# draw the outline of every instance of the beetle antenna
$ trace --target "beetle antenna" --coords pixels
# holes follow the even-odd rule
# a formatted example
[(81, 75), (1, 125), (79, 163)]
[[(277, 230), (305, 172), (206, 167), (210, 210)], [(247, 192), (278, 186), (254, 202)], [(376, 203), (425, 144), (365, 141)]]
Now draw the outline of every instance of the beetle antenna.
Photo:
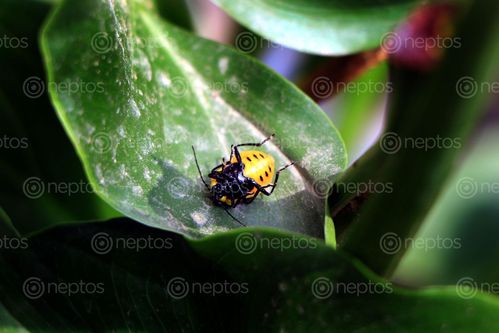
[(241, 225), (245, 227), (247, 226), (247, 225), (243, 223), (236, 218), (231, 214), (227, 208), (225, 208), (226, 213), (234, 220)]
[(192, 147), (191, 145), (195, 160), (195, 161), (199, 174), (200, 177), (203, 183), (208, 190), (210, 190), (209, 186), (208, 185), (204, 179), (201, 171), (199, 166), (196, 154), (194, 147), (193, 145)]
[(279, 169), (278, 172), (280, 172), (288, 168), (289, 167), (294, 165), (296, 163), (293, 161), (284, 166)]

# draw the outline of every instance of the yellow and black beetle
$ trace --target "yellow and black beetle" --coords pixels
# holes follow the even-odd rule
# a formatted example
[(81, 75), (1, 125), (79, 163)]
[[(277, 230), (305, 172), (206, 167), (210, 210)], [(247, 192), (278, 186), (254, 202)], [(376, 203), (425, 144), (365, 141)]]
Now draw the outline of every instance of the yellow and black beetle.
[[(238, 147), (250, 146), (259, 147), (272, 138), (274, 134), (272, 135), (259, 143), (244, 143), (231, 146), (231, 155), (229, 161), (223, 160), (221, 164), (212, 169), (208, 176), (211, 181), (209, 185), (204, 179), (198, 163), (194, 147), (192, 147), (197, 168), (202, 181), (211, 194), (214, 204), (223, 207), (232, 218), (243, 226), (246, 226), (235, 218), (227, 209), (233, 208), (242, 203), (249, 204), (256, 198), (259, 193), (270, 196), (276, 187), (280, 172), (294, 164), (294, 162), (288, 164), (276, 171), (274, 158), (270, 155), (256, 150), (246, 151), (239, 151)], [(272, 183), (272, 181), (275, 174), (275, 179)]]

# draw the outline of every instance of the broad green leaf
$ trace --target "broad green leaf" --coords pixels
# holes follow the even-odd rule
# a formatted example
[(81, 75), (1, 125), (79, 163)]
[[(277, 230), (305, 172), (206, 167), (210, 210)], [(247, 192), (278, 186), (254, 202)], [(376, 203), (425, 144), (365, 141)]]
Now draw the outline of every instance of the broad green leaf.
[(205, 177), (213, 167), (220, 163), (223, 156), (228, 157), (231, 144), (260, 141), (273, 132), (277, 138), (261, 148), (275, 156), (277, 167), (294, 160), (298, 165), (282, 173), (276, 190), (271, 197), (258, 198), (250, 205), (238, 207), (231, 212), (246, 225), (268, 225), (321, 237), (323, 233), (323, 199), (314, 193), (312, 183), (320, 180), (326, 187), (346, 165), (346, 153), (339, 134), (323, 112), (295, 87), (256, 61), (224, 46), (196, 37), (160, 20), (147, 1), (70, 0), (63, 3), (49, 22), (41, 38), (50, 80), (56, 82), (92, 82), (102, 86), (101, 91), (69, 93), (52, 89), (51, 96), (58, 113), (84, 164), (87, 174), (98, 193), (111, 205), (124, 214), (146, 224), (196, 237), (240, 226), (220, 208), (213, 205), (199, 179), (190, 145), (196, 147), (201, 168)]
[(238, 331), (349, 332), (436, 332), (444, 327), (453, 332), (493, 332), (499, 328), (496, 318), (499, 305), (498, 299), (479, 293), (468, 299), (460, 298), (458, 288), (435, 288), (418, 291), (403, 290), (375, 276), (364, 267), (313, 238), (263, 229), (238, 230), (190, 243), (177, 234), (148, 227), (127, 219), (104, 222), (54, 228), (29, 238), (27, 249), (0, 249), (0, 298), (5, 307), (28, 331), (143, 331), (234, 332)]
[[(0, 134), (0, 203), (11, 217), (18, 230), (24, 234), (45, 228), (51, 224), (72, 221), (96, 219), (108, 219), (118, 214), (92, 192), (77, 156), (54, 111), (47, 94), (43, 64), (38, 47), (38, 36), (40, 28), (51, 7), (47, 2), (29, 0), (2, 0), (0, 4), (0, 35), (2, 39), (0, 50)], [(71, 186), (76, 191), (59, 190), (65, 186)]]
[[(178, 235), (143, 226), (133, 221), (123, 219), (104, 223), (95, 223), (63, 227), (39, 234), (26, 240), (28, 246), (15, 248), (1, 247), (0, 260), (3, 268), (0, 273), (1, 302), (14, 317), (29, 331), (58, 332), (112, 332), (154, 332), (168, 330), (176, 332), (185, 331), (222, 331), (227, 311), (222, 316), (214, 315), (220, 301), (210, 295), (195, 294), (185, 299), (170, 297), (168, 282), (180, 276), (190, 283), (198, 281), (205, 283), (224, 279), (223, 271), (211, 269), (212, 263), (202, 258), (186, 246), (186, 241)], [(113, 242), (114, 249), (107, 249), (106, 241)], [(64, 292), (64, 286), (72, 285), (70, 294), (69, 287)], [(2, 238), (13, 241), (13, 237)], [(222, 308), (230, 310), (228, 306)]]
[(484, 288), (490, 287), (491, 292), (499, 293), (498, 285), (499, 277), (499, 267), (490, 264), (497, 261), (499, 257), (499, 245), (497, 241), (499, 208), (497, 204), (499, 197), (499, 180), (496, 173), (499, 168), (499, 157), (497, 147), (499, 129), (496, 125), (483, 130), (481, 135), (474, 140), (474, 146), (460, 168), (447, 183), (444, 191), (425, 220), (421, 230), (416, 234), (416, 239), (424, 240), (423, 245), (412, 245), (398, 267), (394, 275), (397, 280), (416, 285), (449, 284), (464, 279)]
[[(244, 299), (249, 308), (242, 313), (248, 314), (248, 331), (342, 332), (436, 332), (445, 327), (454, 332), (484, 331), (493, 332), (497, 324), (489, 322), (486, 318), (495, 316), (499, 302), (495, 297), (487, 296), (475, 290), (462, 289), (462, 286), (432, 288), (416, 290), (403, 289), (376, 276), (362, 264), (327, 246), (304, 241), (287, 235), (260, 230), (248, 232), (234, 232), (232, 237), (217, 235), (211, 238), (214, 243), (204, 242), (193, 245), (209, 258), (217, 258), (217, 264), (223, 268), (236, 280), (248, 281), (249, 285), (257, 284), (259, 297), (249, 293)], [(237, 251), (228, 251), (229, 247), (235, 245)]]
[[(372, 190), (368, 193), (363, 193), (356, 198), (354, 193), (337, 193), (330, 198), (331, 209), (336, 213), (343, 207), (352, 214), (348, 220), (351, 225), (344, 234), (339, 236), (342, 248), (361, 260), (378, 273), (389, 275), (395, 268), (407, 248), (403, 247), (394, 253), (381, 246), (387, 235), (396, 235), (402, 242), (413, 237), (442, 190), (483, 111), (492, 94), (484, 83), (491, 82), (499, 53), (499, 4), (478, 0), (471, 5), (458, 23), (456, 38), (460, 38), (463, 47), (446, 50), (444, 59), (438, 68), (431, 72), (423, 73), (394, 67), (392, 73), (394, 91), (390, 102), (386, 131), (377, 144), (347, 172), (341, 182), (349, 184), (381, 184), (382, 188), (391, 187), (390, 191)], [(336, 225), (346, 223), (337, 214), (334, 218)], [(356, 203), (359, 198), (361, 202), (352, 206), (344, 203)]]
[[(384, 35), (399, 23), (419, 1), (413, 0), (397, 0), (387, 1), (379, 0), (369, 1), (353, 0), (348, 2), (337, 0), (290, 0), (286, 1), (264, 0), (211, 0), (228, 12), (233, 18), (262, 36), (285, 46), (309, 53), (324, 55), (344, 55), (379, 47)], [(253, 42), (250, 38), (246, 43)]]

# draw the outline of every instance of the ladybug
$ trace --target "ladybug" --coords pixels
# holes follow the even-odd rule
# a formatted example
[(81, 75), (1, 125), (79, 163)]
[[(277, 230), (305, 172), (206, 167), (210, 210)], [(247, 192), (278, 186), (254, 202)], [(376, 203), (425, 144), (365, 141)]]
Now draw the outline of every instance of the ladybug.
[(244, 143), (231, 146), (231, 154), (228, 162), (224, 158), (221, 164), (213, 168), (209, 174), (210, 182), (209, 186), (205, 180), (200, 169), (194, 147), (192, 147), (196, 165), (202, 182), (210, 193), (214, 204), (217, 206), (223, 207), (230, 216), (241, 225), (246, 226), (232, 215), (228, 210), (242, 204), (249, 204), (261, 193), (267, 196), (271, 195), (276, 187), (280, 172), (293, 165), (294, 161), (275, 171), (275, 159), (270, 155), (263, 152), (254, 150), (244, 151), (239, 152), (239, 147), (248, 147), (246, 146), (260, 147), (272, 138), (273, 134), (259, 143)]

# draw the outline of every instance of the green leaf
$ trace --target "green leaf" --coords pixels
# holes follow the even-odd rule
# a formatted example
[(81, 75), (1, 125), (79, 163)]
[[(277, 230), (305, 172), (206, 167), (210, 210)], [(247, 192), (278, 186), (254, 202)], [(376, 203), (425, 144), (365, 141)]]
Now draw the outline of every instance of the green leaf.
[(28, 331), (21, 327), (21, 326), (8, 312), (0, 303), (0, 333), (27, 333)]
[(411, 246), (398, 267), (394, 275), (397, 280), (414, 285), (430, 285), (454, 283), (466, 278), (484, 289), (488, 286), (492, 293), (499, 293), (495, 286), (499, 278), (499, 268), (489, 263), (498, 261), (499, 255), (499, 245), (497, 241), (499, 208), (497, 204), (499, 185), (497, 174), (499, 167), (499, 156), (497, 152), (497, 142), (499, 142), (499, 129), (497, 125), (486, 128), (473, 141), (473, 148), (466, 157), (459, 169), (447, 183), (445, 189), (428, 215), (416, 237), (425, 241), (423, 246)]
[(62, 3), (41, 36), (49, 79), (55, 82), (90, 82), (103, 87), (98, 93), (82, 92), (72, 93), (51, 89), (52, 100), (62, 121), (84, 164), (88, 176), (100, 196), (122, 213), (146, 224), (196, 237), (233, 228), (239, 226), (222, 209), (213, 205), (200, 181), (190, 145), (196, 148), (204, 176), (229, 153), (230, 145), (245, 142), (258, 142), (272, 133), (276, 133), (276, 141), (267, 143), (262, 149), (271, 153), (276, 159), (276, 165), (281, 166), (294, 159), (298, 165), (283, 172), (273, 196), (257, 199), (250, 205), (238, 207), (231, 212), (245, 224), (274, 226), (316, 236), (323, 235), (324, 200), (314, 194), (311, 184), (318, 179), (329, 185), (346, 164), (346, 155), (343, 143), (337, 131), (320, 108), (288, 82), (256, 61), (226, 47), (191, 35), (160, 20), (154, 10), (137, 0), (121, 1), (73, 0)]
[(336, 249), (337, 245), (336, 236), (336, 232), (334, 222), (330, 214), (330, 211), (328, 203), (326, 203), (325, 219), (324, 234), (325, 235), (324, 239), (326, 244), (330, 246), (334, 249)]
[[(145, 227), (129, 220), (117, 220), (106, 223), (97, 223), (79, 226), (58, 228), (24, 240), (29, 245), (23, 248), (1, 247), (0, 252), (0, 261), (4, 269), (0, 272), (1, 301), (13, 316), (29, 331), (62, 331), (66, 332), (99, 331), (162, 331), (166, 328), (173, 331), (199, 331), (208, 327), (221, 330), (224, 322), (205, 309), (216, 309), (216, 300), (207, 294), (179, 300), (169, 296), (167, 288), (168, 282), (176, 277), (182, 277), (191, 281), (209, 281), (213, 278), (208, 261), (201, 258), (186, 247), (185, 242), (180, 236)], [(107, 255), (104, 247), (99, 247), (99, 242), (112, 241), (116, 247)], [(138, 242), (155, 241), (156, 248), (144, 248)], [(58, 286), (67, 286), (65, 291)], [(131, 241), (137, 245), (132, 249)]]
[(297, 0), (280, 1), (268, 0), (211, 0), (216, 4), (223, 8), (236, 20), (264, 37), (287, 47), (310, 53), (324, 55), (344, 55), (379, 47), (384, 34), (394, 28), (409, 12), (420, 1), (410, 0), (398, 0), (386, 1), (380, 0), (370, 1), (354, 0), (346, 2), (339, 0), (315, 0), (311, 1)]
[(377, 119), (383, 111), (384, 105), (387, 94), (391, 93), (393, 88), (388, 80), (388, 66), (385, 61), (364, 73), (358, 78), (350, 82), (338, 82), (337, 84), (341, 94), (335, 97), (331, 104), (330, 114), (340, 133), (345, 142), (351, 162), (355, 161), (365, 148), (365, 142), (369, 140), (373, 135), (374, 130), (372, 124), (377, 123)]
[(452, 331), (465, 332), (483, 329), (488, 332), (494, 331), (487, 318), (493, 318), (497, 313), (499, 301), (495, 298), (461, 286), (430, 288), (418, 290), (403, 289), (375, 275), (359, 262), (312, 239), (268, 230), (249, 230), (214, 236), (200, 242), (192, 242), (195, 248), (207, 257), (217, 261), (217, 265), (225, 269), (232, 278), (239, 281), (247, 281), (251, 291), (254, 285), (258, 286), (257, 296), (251, 292), (243, 298), (247, 307), (240, 309), (249, 318), (244, 324), (248, 331), (339, 332), (410, 332), (439, 331), (444, 326)]
[[(475, 125), (479, 120), (487, 102), (492, 97), (482, 83), (491, 82), (499, 53), (499, 3), (494, 3), (494, 8), (487, 1), (475, 1), (459, 22), (456, 37), (461, 39), (462, 47), (447, 50), (444, 60), (437, 69), (429, 73), (415, 72), (397, 67), (392, 71), (394, 93), (391, 101), (386, 131), (377, 144), (346, 173), (341, 182), (348, 184), (379, 184), (381, 188), (392, 190), (372, 190), (356, 198), (350, 193), (337, 193), (329, 198), (332, 211), (338, 213), (342, 208), (353, 213), (342, 222), (340, 216), (332, 214), (337, 225), (348, 220), (351, 226), (340, 238), (342, 248), (361, 260), (378, 273), (388, 275), (392, 273), (407, 248), (403, 247), (398, 251), (392, 252), (382, 245), (388, 236), (397, 236), (402, 245), (415, 234), (440, 193)], [(465, 90), (470, 76), (472, 89), (476, 83), (476, 90)], [(344, 203), (354, 203), (348, 206)]]
[(480, 293), (469, 299), (460, 298), (456, 288), (435, 288), (418, 291), (403, 290), (375, 276), (364, 267), (313, 238), (262, 229), (238, 230), (193, 242), (189, 242), (173, 233), (151, 228), (127, 219), (54, 228), (29, 238), (27, 249), (0, 248), (0, 299), (9, 312), (29, 331), (204, 331), (230, 332), (241, 331), (346, 332), (358, 331), (375, 332), (435, 332), (444, 327), (453, 332), (493, 332), (499, 328), (496, 318), (499, 300)]
[[(0, 1), (0, 35), (4, 38), (0, 52), (0, 67), (2, 74), (0, 85), (0, 131), (2, 144), (0, 158), (0, 203), (11, 217), (17, 229), (23, 234), (31, 233), (57, 223), (72, 221), (96, 219), (106, 219), (119, 215), (93, 193), (88, 183), (81, 164), (56, 115), (46, 92), (48, 84), (43, 82), (45, 78), (44, 69), (37, 42), (39, 31), (51, 7), (48, 3), (31, 0), (22, 1), (12, 0)], [(71, 193), (63, 186), (71, 186), (75, 191)]]

